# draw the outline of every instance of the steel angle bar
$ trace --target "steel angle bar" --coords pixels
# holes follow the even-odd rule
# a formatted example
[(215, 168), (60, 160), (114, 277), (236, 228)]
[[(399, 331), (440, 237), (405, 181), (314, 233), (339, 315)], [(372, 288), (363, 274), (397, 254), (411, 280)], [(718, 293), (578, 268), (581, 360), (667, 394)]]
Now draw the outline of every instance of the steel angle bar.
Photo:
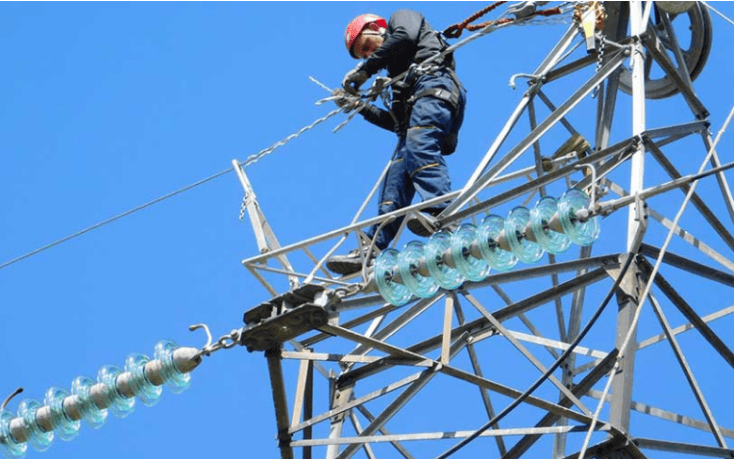
[(477, 168), (472, 174), (470, 178), (463, 188), (463, 190), (473, 186), (477, 180), (483, 173), (498, 152), (501, 146), (508, 136), (515, 125), (522, 115), (532, 98), (531, 92), (527, 92), (514, 110), (513, 113), (501, 130), (491, 146), (483, 157)]
[[(649, 188), (637, 193), (640, 199), (648, 199), (657, 195), (668, 192), (687, 184), (694, 185), (695, 182), (703, 178), (720, 172), (727, 169), (735, 167), (733, 162), (717, 168), (687, 176)], [(632, 194), (622, 198), (616, 199), (600, 204), (600, 212), (607, 214), (626, 206), (633, 204), (637, 198), (637, 194)]]
[[(584, 395), (606, 374), (611, 370), (616, 361), (617, 350), (613, 350), (587, 375), (577, 384), (572, 388), (571, 392), (580, 398)], [(522, 456), (540, 437), (540, 435), (527, 435), (518, 442), (504, 457), (504, 459), (512, 459)], [(534, 426), (539, 427), (544, 427), (553, 425), (561, 417), (552, 413), (548, 413)], [(565, 407), (570, 407), (570, 400), (563, 397), (558, 404)]]
[[(686, 231), (678, 226), (676, 226), (675, 233), (689, 244), (695, 247), (721, 265), (732, 271), (734, 270), (734, 266), (733, 262), (725, 258), (721, 254)], [(651, 207), (647, 207), (647, 214), (669, 230), (675, 223)], [(628, 195), (626, 191), (614, 182), (606, 179), (604, 181), (613, 192), (622, 197)]]
[[(569, 343), (523, 333), (514, 331), (508, 331), (512, 336), (521, 341), (524, 341), (555, 349), (565, 350), (569, 347)], [(575, 354), (602, 359), (609, 354), (606, 352), (580, 346), (576, 346), (572, 352)]]
[[(446, 294), (442, 291), (430, 298), (421, 300), (409, 307), (405, 311), (392, 321), (380, 330), (373, 334), (372, 338), (376, 340), (384, 340), (392, 336), (405, 326), (418, 317), (437, 301), (441, 299)], [(361, 344), (357, 348), (351, 351), (349, 355), (361, 355), (369, 351), (370, 347), (365, 344)]]
[[(392, 446), (406, 459), (413, 459), (413, 456), (403, 447), (401, 443), (395, 441), (391, 441)], [(375, 416), (365, 407), (362, 405), (358, 405), (357, 409), (368, 421), (372, 422), (375, 420)], [(386, 435), (391, 435), (385, 427), (381, 427), (379, 430), (381, 434)]]
[(243, 260), (241, 264), (252, 263), (263, 263), (272, 258), (297, 250), (301, 250), (306, 247), (356, 231), (376, 223), (380, 223), (389, 218), (401, 217), (413, 211), (417, 211), (435, 204), (439, 204), (454, 198), (461, 192), (455, 191), (442, 196), (437, 197), (385, 214), (381, 215), (359, 222), (348, 225), (311, 238), (278, 248), (267, 253), (259, 255)]
[[(544, 374), (547, 370), (547, 368), (496, 319), (487, 311), (483, 305), (467, 292), (463, 290), (462, 295), (482, 314), (484, 318), (488, 320), (499, 333), (504, 337), (533, 365)], [(553, 375), (549, 375), (548, 379), (570, 402), (587, 415), (591, 415), (590, 410), (576, 397), (557, 379)]]
[[(711, 431), (708, 423), (677, 413), (669, 411), (642, 403), (634, 401), (631, 401), (631, 410), (660, 419), (679, 424), (707, 432)], [(595, 399), (599, 399), (604, 396), (602, 391), (591, 389), (585, 395)], [(720, 429), (723, 435), (729, 438), (734, 438), (734, 430), (722, 427)], [(606, 393), (605, 400), (610, 403), (611, 399), (611, 395)]]
[[(399, 308), (398, 306), (388, 305), (381, 308), (379, 308), (357, 318), (342, 324), (343, 327), (350, 329), (363, 324), (380, 316), (391, 312)], [(330, 335), (324, 333), (320, 333), (307, 338), (301, 342), (301, 346), (307, 347), (311, 346), (331, 337)]]
[[(502, 322), (516, 316), (521, 313), (551, 302), (554, 297), (568, 294), (608, 277), (607, 273), (604, 268), (600, 268), (561, 284), (555, 288), (544, 291), (492, 313), (495, 318)], [(351, 383), (388, 369), (384, 358), (376, 362), (343, 374), (339, 379)], [(472, 338), (491, 329), (490, 323), (483, 317), (454, 328), (451, 333), (453, 340), (465, 333), (469, 333)], [(408, 351), (420, 354), (426, 353), (441, 346), (441, 334), (439, 334), (426, 340), (408, 347)]]
[[(678, 310), (697, 330), (725, 361), (733, 368), (734, 364), (734, 356), (733, 352), (700, 317), (661, 274), (657, 271), (654, 278), (654, 283), (673, 304)], [(649, 277), (653, 272), (653, 266), (645, 259), (641, 258), (636, 261), (642, 268)], [(671, 328), (669, 330), (668, 339), (674, 338)], [(658, 305), (654, 302), (655, 309), (660, 309)]]
[(676, 234), (690, 245), (693, 246), (718, 263), (727, 269), (733, 272), (734, 270), (734, 263), (720, 254), (719, 252), (715, 250), (686, 231), (666, 217), (650, 207), (646, 210), (650, 217), (659, 222), (661, 225), (669, 230), (674, 224)]
[[(356, 414), (352, 410), (349, 414), (350, 419), (355, 430), (358, 435), (364, 430)], [(361, 446), (362, 446), (368, 459), (376, 459), (376, 457), (368, 442), (363, 442)]]
[[(373, 319), (369, 326), (365, 331), (364, 336), (373, 336), (384, 320), (387, 315), (382, 315)], [(355, 363), (348, 363), (343, 366), (344, 369), (349, 369)], [(351, 351), (356, 351), (359, 347), (363, 346), (361, 344), (357, 344), (355, 348)]]
[(583, 165), (595, 163), (612, 155), (620, 155), (637, 145), (639, 141), (639, 137), (633, 137), (622, 141), (612, 146), (581, 159), (571, 164), (564, 166), (541, 177), (502, 193), (494, 197), (474, 205), (470, 205), (466, 209), (457, 211), (452, 215), (445, 217), (440, 217), (439, 220), (442, 225), (463, 219), (482, 212), (537, 189), (541, 186), (555, 181), (574, 172)]
[[(586, 56), (564, 65), (560, 67), (555, 68), (543, 75), (547, 83), (550, 83), (578, 71), (596, 64), (598, 56), (594, 54), (588, 54)], [(619, 55), (624, 52), (625, 48), (618, 45), (629, 43), (630, 39), (628, 39), (616, 44), (607, 43), (607, 48), (603, 57), (608, 58)]]
[(473, 183), (465, 186), (461, 194), (439, 215), (447, 216), (463, 206), (484, 187), (487, 182), (506, 168), (576, 105), (596, 86), (602, 82), (612, 71), (622, 64), (625, 58), (625, 51), (620, 51), (578, 90), (565, 102), (532, 131), (515, 147), (483, 174)]
[[(581, 259), (536, 267), (530, 268), (525, 270), (501, 273), (492, 275), (481, 281), (477, 282), (467, 282), (463, 284), (463, 288), (467, 289), (471, 289), (530, 279), (538, 277), (548, 276), (552, 273), (559, 273), (584, 269), (592, 269), (596, 270), (603, 268), (617, 267), (620, 263), (618, 259), (619, 254), (613, 254), (585, 259)], [(564, 284), (571, 285), (572, 279), (552, 287), (549, 291), (551, 293), (557, 292)]]
[(452, 292), (448, 292), (445, 301), (443, 322), (442, 327), (442, 342), (440, 362), (443, 364), (448, 365), (450, 361), (450, 356), (451, 334), (453, 312), (456, 294)]
[[(691, 196), (691, 202), (711, 226), (729, 247), (733, 248), (734, 244), (734, 237), (725, 227), (711, 210), (709, 206), (695, 193)], [(673, 180), (681, 178), (682, 174), (674, 167), (667, 157), (655, 143), (650, 138), (645, 136), (643, 139), (646, 148), (651, 152), (653, 156)], [(680, 186), (684, 193), (688, 193), (689, 187), (687, 183)]]
[[(577, 337), (580, 332), (582, 324), (582, 313), (585, 297), (586, 289), (580, 289), (572, 295), (570, 314), (567, 331), (566, 338), (567, 343), (572, 343)], [(573, 385), (575, 374), (573, 370), (576, 364), (577, 358), (577, 346), (571, 355), (562, 362), (562, 381), (569, 385)], [(567, 438), (563, 435), (557, 435), (555, 438), (555, 453), (561, 456), (565, 453)], [(592, 246), (580, 247), (579, 255), (581, 259), (590, 257), (592, 253)], [(566, 425), (568, 421), (561, 417), (557, 422), (560, 425)], [(578, 271), (581, 275), (584, 271)]]
[[(537, 95), (542, 102), (548, 107), (551, 112), (555, 112), (556, 107), (551, 101), (545, 94), (542, 90), (537, 91)], [(573, 127), (566, 117), (562, 117), (560, 121), (565, 128), (569, 133), (573, 135), (580, 134), (580, 132)], [(589, 155), (595, 153), (589, 144), (586, 151)], [(612, 75), (612, 76), (618, 72), (616, 69)]]
[[(440, 367), (446, 365), (440, 363), (436, 367), (425, 370), (420, 378), (412, 383), (381, 412), (359, 435), (359, 437), (371, 437), (386, 423), (405, 406), (408, 402), (412, 398), (425, 387), (432, 378), (437, 375)], [(462, 336), (451, 346), (450, 353), (452, 359), (465, 346), (466, 337)], [(350, 457), (357, 449), (360, 445), (354, 444), (349, 446), (338, 455), (336, 459), (344, 459)]]
[(676, 453), (714, 457), (726, 458), (734, 456), (734, 449), (725, 447), (721, 448), (711, 447), (700, 445), (686, 443), (672, 442), (661, 440), (642, 438), (634, 438), (633, 442), (641, 448)]
[[(734, 310), (734, 306), (730, 306), (723, 309), (707, 315), (700, 318), (700, 320), (706, 323), (716, 320), (730, 314), (733, 314)], [(642, 341), (637, 344), (637, 351), (667, 339), (665, 334), (658, 334)], [(680, 334), (695, 328), (695, 326), (691, 323), (687, 323), (683, 325), (672, 329), (673, 334), (676, 335)]]
[(673, 143), (683, 139), (684, 138), (690, 135), (691, 134), (684, 133), (682, 134), (677, 134), (670, 136), (658, 141), (655, 141), (655, 145), (656, 145), (661, 148), (662, 147)]
[(289, 432), (290, 426), (289, 411), (284, 381), (280, 359), (280, 352), (278, 348), (264, 352), (267, 360), (274, 405), (277, 423), (278, 437), (278, 443), (282, 459), (293, 459), (293, 452), (289, 444), (291, 438)]
[[(733, 194), (727, 181), (724, 173), (721, 173), (716, 176), (719, 188), (720, 189), (732, 222), (734, 221), (734, 207)], [(706, 149), (712, 152), (711, 162), (714, 167), (720, 167), (720, 162), (718, 157), (718, 153), (715, 149), (715, 145), (712, 140), (708, 132), (703, 132), (703, 138)]]
[[(301, 273), (296, 271), (290, 271), (274, 268), (269, 267), (265, 265), (255, 264), (248, 263), (250, 264), (246, 265), (245, 263), (245, 267), (252, 268), (256, 270), (289, 276), (299, 278), (307, 278), (308, 274)], [(340, 281), (335, 279), (329, 278), (315, 277), (314, 275), (313, 279), (321, 282), (339, 285), (344, 286), (348, 286), (352, 285), (352, 283)]]
[[(475, 375), (480, 377), (484, 377), (474, 345), (473, 341), (469, 340), (466, 346), (468, 356)], [(492, 402), (488, 393), (484, 388), (478, 388), (487, 414), (489, 418), (495, 417), (495, 411)], [(458, 296), (454, 295), (454, 310), (459, 324), (462, 325), (466, 323), (465, 317), (459, 301)], [(505, 443), (501, 437), (496, 438), (496, 443), (501, 456), (505, 454), (506, 448)], [(498, 423), (496, 423), (491, 427), (494, 429), (500, 429)]]
[(670, 137), (679, 135), (681, 139), (687, 135), (706, 131), (709, 126), (709, 122), (705, 120), (696, 121), (680, 124), (659, 128), (648, 129), (644, 132), (644, 136), (647, 137), (651, 140), (661, 137)]
[[(733, 274), (727, 273), (675, 254), (666, 250), (663, 258), (663, 262), (670, 265), (681, 269), (685, 271), (725, 285), (732, 287), (734, 286), (734, 278)], [(640, 254), (655, 259), (659, 256), (660, 249), (649, 244), (643, 243), (639, 250)]]
[(365, 296), (354, 298), (342, 299), (340, 303), (336, 305), (332, 308), (332, 312), (342, 312), (357, 309), (386, 304), (386, 301), (378, 293)]
[[(460, 442), (440, 455), (438, 459), (448, 457), (465, 446), (470, 442), (474, 440), (476, 436), (488, 429), (493, 423), (498, 421), (511, 412), (519, 405), (527, 400), (531, 395), (556, 368), (570, 355), (572, 350), (587, 334), (599, 318), (614, 296), (626, 274), (630, 270), (634, 253), (627, 253), (618, 275), (607, 293), (589, 320), (585, 325), (580, 333), (573, 341), (568, 349), (551, 365), (547, 371), (543, 374), (511, 403), (494, 418), (488, 421), (482, 426), (472, 435), (466, 439)], [(593, 419), (592, 426), (596, 426), (597, 420)]]
[(281, 358), (286, 359), (292, 359), (304, 361), (331, 361), (345, 363), (371, 363), (380, 359), (382, 357), (372, 356), (356, 356), (344, 354), (323, 353), (313, 352), (305, 352), (287, 351), (283, 350), (281, 353)]
[(373, 348), (387, 353), (396, 358), (401, 358), (427, 365), (432, 367), (434, 361), (424, 356), (384, 342), (377, 339), (371, 338), (341, 327), (328, 324), (320, 327), (321, 330), (329, 334), (347, 339), (361, 344), (369, 348)]
[(356, 398), (341, 406), (318, 415), (290, 428), (289, 435), (294, 433), (343, 413), (351, 409), (411, 384), (419, 379), (425, 373), (421, 371), (383, 387), (359, 398)]
[(323, 266), (325, 262), (335, 251), (340, 245), (339, 243), (336, 248), (326, 254), (322, 260), (318, 260), (307, 247), (304, 247), (303, 250), (309, 258), (315, 265), (315, 266), (303, 283), (306, 284), (311, 283), (315, 275), (319, 270), (325, 274), (329, 278), (333, 281), (332, 274)]
[(249, 265), (245, 265), (251, 273), (258, 281), (271, 295), (275, 297), (279, 295), (276, 290), (272, 287), (270, 283), (266, 281), (263, 276), (257, 272), (254, 268)]
[[(527, 317), (523, 312), (517, 316), (536, 338), (542, 338), (541, 334), (535, 326)], [(493, 285), (492, 288), (509, 307), (513, 302), (499, 285)], [(559, 355), (551, 346), (544, 346), (556, 360)], [(561, 312), (558, 308), (557, 313), (559, 318)], [(558, 303), (555, 299), (555, 309)], [(479, 340), (479, 336), (475, 340)], [(560, 300), (560, 297), (556, 298)]]
[(668, 340), (678, 362), (705, 417), (710, 426), (716, 440), (721, 447), (726, 448), (726, 443), (720, 431), (720, 429), (696, 380), (682, 350), (677, 341), (672, 333), (671, 328), (661, 308), (652, 293), (648, 293), (648, 298)]
[[(305, 360), (301, 360), (298, 373), (298, 378), (296, 384), (296, 389), (293, 406), (291, 426), (298, 424), (301, 416), (303, 413), (304, 403), (312, 399), (312, 383), (312, 379), (310, 384), (311, 390), (308, 390), (308, 379), (312, 377), (312, 362), (306, 358)], [(284, 358), (284, 351), (280, 354), (280, 358)], [(306, 352), (305, 354), (310, 354), (310, 352)]]
[[(518, 121), (526, 108), (532, 99), (534, 91), (530, 88), (525, 94), (490, 147), (464, 187), (466, 189), (472, 186), (483, 173), (495, 156), (503, 143), (510, 133), (513, 127)], [(564, 51), (578, 33), (578, 28), (572, 23), (567, 31), (539, 67), (535, 73), (539, 74), (547, 69), (559, 59)]]
[[(599, 180), (608, 180), (604, 178), (614, 170), (628, 160), (632, 158), (634, 152), (627, 154), (612, 157), (598, 164), (595, 169), (595, 177)], [(591, 188), (594, 181), (593, 177), (587, 174), (583, 179), (576, 183), (573, 187), (583, 190)]]
[[(733, 305), (702, 317), (700, 319), (707, 323), (718, 319), (730, 314), (733, 314), (734, 310)], [(667, 339), (667, 335), (663, 334), (657, 334), (638, 343), (637, 342), (636, 349), (638, 351), (645, 348)], [(600, 362), (600, 358), (576, 368), (572, 370), (575, 375), (582, 373), (592, 368)], [(689, 323), (673, 328), (672, 331), (675, 336), (695, 328), (692, 324)]]
[[(317, 360), (312, 360), (314, 363), (314, 368), (320, 373), (328, 380), (330, 380), (332, 376), (330, 371), (326, 370)], [(293, 339), (289, 340), (289, 342), (294, 348), (298, 352), (302, 353), (303, 352), (310, 352), (310, 350)]]
[(579, 26), (572, 22), (565, 33), (534, 72), (536, 75), (540, 75), (549, 71), (561, 61), (569, 52), (566, 51), (573, 41), (579, 34)]
[[(525, 394), (518, 390), (493, 381), (489, 379), (477, 376), (473, 374), (454, 367), (447, 366), (443, 366), (440, 371), (447, 375), (492, 391), (511, 398), (517, 398)], [(583, 423), (589, 422), (591, 418), (577, 411), (572, 410), (556, 403), (531, 395), (522, 398), (522, 402), (541, 409), (557, 416), (562, 416)], [(618, 429), (616, 429), (604, 422), (599, 421), (598, 427), (606, 427), (612, 433), (619, 433)]]
[[(447, 431), (443, 432), (437, 432), (385, 435), (377, 435), (369, 437), (347, 437), (334, 439), (294, 441), (290, 444), (295, 447), (302, 446), (322, 446), (336, 444), (358, 444), (391, 442), (410, 441), (420, 441), (452, 439), (460, 439), (465, 438), (473, 433), (473, 431)], [(497, 429), (489, 430), (480, 435), (480, 437), (495, 437), (529, 435), (533, 434), (542, 435), (563, 433), (580, 432), (586, 429), (586, 426), (568, 426), (564, 427), (520, 428)], [(601, 426), (600, 430), (607, 431), (611, 428), (607, 426)]]

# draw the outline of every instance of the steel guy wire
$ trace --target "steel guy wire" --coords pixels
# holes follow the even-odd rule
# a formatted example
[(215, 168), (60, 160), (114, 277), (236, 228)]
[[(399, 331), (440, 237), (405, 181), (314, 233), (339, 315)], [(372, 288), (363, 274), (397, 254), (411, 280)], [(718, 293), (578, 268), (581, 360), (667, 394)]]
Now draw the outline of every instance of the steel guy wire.
[[(203, 184), (222, 176), (233, 170), (231, 167), (222, 171), (177, 190), (107, 219), (91, 226), (20, 256), (0, 264), (0, 270), (25, 259), (68, 241), (127, 216), (170, 198)], [(267, 155), (321, 123), (342, 112), (341, 107), (332, 111), (296, 132), (272, 145), (249, 157), (244, 161), (238, 164), (242, 167), (247, 167), (257, 162)]]

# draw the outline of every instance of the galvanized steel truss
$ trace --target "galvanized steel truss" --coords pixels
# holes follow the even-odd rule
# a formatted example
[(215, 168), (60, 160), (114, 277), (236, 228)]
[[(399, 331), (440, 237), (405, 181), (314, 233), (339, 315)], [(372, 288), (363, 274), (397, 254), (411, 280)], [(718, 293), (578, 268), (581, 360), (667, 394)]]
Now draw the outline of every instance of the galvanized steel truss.
[[(680, 53), (670, 54), (662, 41), (666, 36), (674, 46), (679, 39), (668, 20), (659, 32), (651, 21), (653, 2), (607, 2), (606, 46), (596, 72), (594, 54), (566, 62), (577, 48), (578, 26), (573, 24), (529, 79), (526, 93), (465, 186), (449, 195), (377, 217), (360, 221), (379, 180), (349, 225), (281, 248), (239, 163), (233, 164), (247, 195), (246, 206), (262, 253), (242, 263), (276, 299), (286, 287), (295, 291), (307, 285), (318, 286), (309, 302), (324, 309), (328, 318), (304, 333), (266, 351), (276, 414), (279, 448), (284, 459), (301, 450), (303, 457), (349, 458), (360, 452), (368, 457), (414, 457), (415, 444), (426, 444), (420, 457), (436, 454), (447, 457), (475, 437), (495, 437), (482, 442), (490, 453), (508, 459), (527, 455), (540, 458), (544, 442), (554, 457), (644, 458), (646, 450), (733, 458), (733, 426), (730, 419), (717, 419), (700, 384), (708, 376), (693, 371), (684, 348), (698, 345), (725, 383), (711, 386), (723, 403), (732, 403), (733, 349), (711, 324), (733, 314), (733, 203), (723, 164), (708, 126), (708, 111), (694, 91), (689, 70)], [(367, 226), (413, 215), (426, 206), (454, 199), (438, 219), (442, 226), (473, 220), (575, 185), (592, 195), (605, 226), (626, 228), (624, 240), (601, 240), (573, 255), (549, 255), (547, 264), (514, 269), (401, 307), (386, 304), (381, 296), (371, 291), (371, 267), (357, 275), (337, 278), (323, 266), (335, 252), (360, 243)], [(648, 130), (644, 111), (651, 95), (644, 82), (655, 62), (663, 69), (665, 85), (684, 99), (689, 122)], [(455, 391), (469, 391), (453, 419), (445, 419), (432, 409), (411, 402), (439, 379), (454, 382)], [(698, 135), (712, 167), (686, 176), (678, 171), (667, 152)], [(660, 349), (659, 360), (671, 360), (681, 377), (655, 381), (640, 375), (637, 357), (646, 350)], [(666, 407), (636, 398), (644, 386), (682, 384), (692, 397)], [(630, 91), (632, 129), (628, 137), (612, 142), (618, 87)], [(584, 156), (568, 150), (553, 158), (542, 153), (586, 129), (592, 130), (592, 145)], [(678, 226), (658, 210), (667, 195), (681, 201), (684, 193), (695, 212)], [(724, 304), (697, 304), (680, 292), (684, 279), (716, 292)], [(595, 126), (579, 126), (567, 119), (596, 90)], [(715, 176), (722, 200), (699, 197), (692, 183)], [(526, 112), (530, 128), (501, 158), (496, 157)], [(679, 254), (667, 250), (657, 223), (686, 241)], [(559, 106), (544, 93), (567, 92), (558, 85), (585, 75), (584, 79)], [(269, 319), (287, 313), (294, 305), (276, 303)], [(437, 420), (440, 430), (418, 432), (416, 426)], [(684, 431), (703, 440), (680, 443)], [(542, 104), (548, 112), (539, 122), (535, 105)], [(637, 341), (637, 323), (649, 336)], [(647, 161), (654, 161), (663, 171), (647, 170)], [(318, 385), (328, 389), (328, 401), (316, 391)], [(649, 320), (642, 307), (647, 302), (654, 313)], [(256, 330), (265, 320), (247, 324)], [(704, 14), (699, 3), (692, 16)], [(690, 335), (692, 340), (680, 345), (681, 337)], [(405, 234), (405, 221), (395, 244)], [(424, 413), (422, 424), (413, 412)], [(674, 408), (693, 407), (681, 414)], [(296, 371), (284, 375), (283, 366)]]

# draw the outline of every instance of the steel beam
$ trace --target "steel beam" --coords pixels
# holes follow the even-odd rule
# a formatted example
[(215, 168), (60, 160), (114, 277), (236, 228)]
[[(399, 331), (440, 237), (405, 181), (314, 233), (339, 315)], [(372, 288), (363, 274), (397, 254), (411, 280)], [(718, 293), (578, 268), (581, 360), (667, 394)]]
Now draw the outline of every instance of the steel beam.
[(289, 412), (280, 358), (280, 349), (273, 349), (265, 352), (265, 356), (267, 360), (274, 405), (278, 432), (278, 443), (282, 459), (293, 459), (293, 451), (290, 445), (291, 437), (289, 431), (290, 425)]
[[(617, 351), (613, 349), (597, 366), (576, 385), (572, 389), (572, 393), (579, 397), (584, 395), (606, 374), (611, 370), (616, 361)], [(514, 445), (508, 453), (502, 459), (514, 459), (522, 456), (540, 437), (540, 435), (527, 435)], [(548, 413), (534, 426), (539, 427), (544, 427), (553, 425), (561, 417), (552, 413)], [(559, 405), (567, 407), (572, 405), (570, 400), (564, 397), (560, 400)]]
[[(654, 274), (654, 283), (695, 328), (727, 363), (733, 368), (734, 366), (734, 356), (733, 352), (700, 317), (695, 311), (679, 294), (665, 278), (658, 272)], [(648, 276), (652, 276), (653, 268), (647, 260), (642, 258), (637, 261)], [(673, 335), (671, 329), (669, 336)]]
[[(734, 275), (710, 267), (667, 251), (666, 251), (661, 262), (674, 266), (692, 274), (697, 275), (716, 282), (732, 287), (734, 286)], [(660, 251), (657, 247), (643, 243), (640, 248), (639, 252), (643, 255), (652, 258), (657, 258)]]

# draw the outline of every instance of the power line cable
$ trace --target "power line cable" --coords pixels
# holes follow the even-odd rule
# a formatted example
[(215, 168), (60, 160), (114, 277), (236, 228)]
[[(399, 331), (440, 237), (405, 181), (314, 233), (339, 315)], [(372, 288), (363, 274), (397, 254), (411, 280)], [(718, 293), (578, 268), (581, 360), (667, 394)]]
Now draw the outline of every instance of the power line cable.
[[(20, 261), (35, 255), (56, 246), (94, 230), (139, 211), (201, 185), (224, 175), (233, 170), (229, 168), (177, 190), (172, 192), (98, 223), (20, 256), (4, 263), (0, 265), (0, 270)], [(247, 167), (255, 163), (278, 148), (286, 144), (312, 128), (341, 112), (341, 107), (318, 119), (294, 133), (272, 145), (251, 156), (244, 161), (238, 164), (242, 167)]]

